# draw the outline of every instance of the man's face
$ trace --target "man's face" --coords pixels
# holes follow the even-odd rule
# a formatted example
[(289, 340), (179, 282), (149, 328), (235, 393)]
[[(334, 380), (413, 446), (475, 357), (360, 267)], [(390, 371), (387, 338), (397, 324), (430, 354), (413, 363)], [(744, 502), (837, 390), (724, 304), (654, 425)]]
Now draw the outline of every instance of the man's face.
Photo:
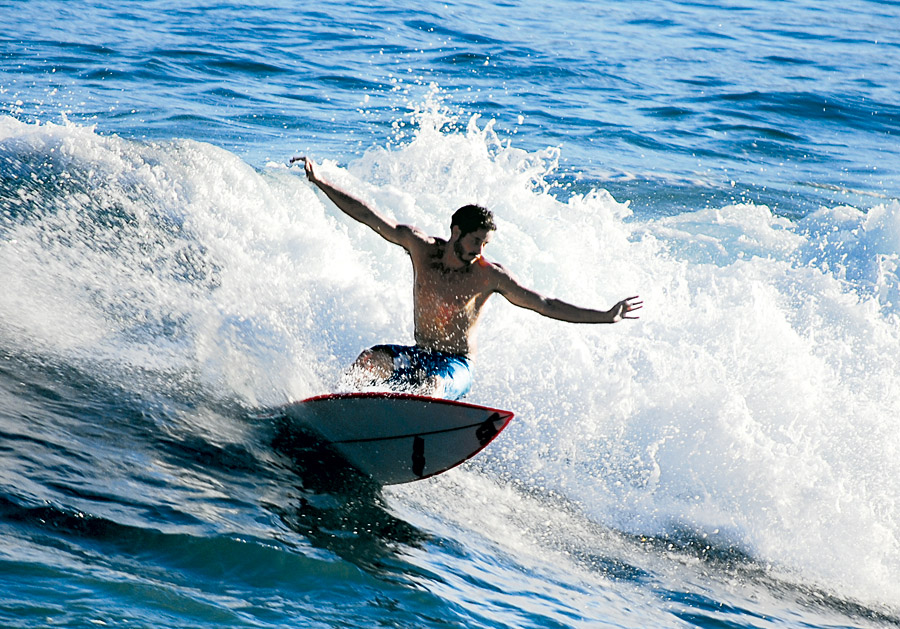
[(492, 237), (493, 231), (482, 229), (459, 235), (459, 227), (454, 227), (454, 231), (457, 235), (453, 243), (453, 250), (457, 258), (465, 264), (472, 264), (482, 253), (484, 248), (488, 243)]

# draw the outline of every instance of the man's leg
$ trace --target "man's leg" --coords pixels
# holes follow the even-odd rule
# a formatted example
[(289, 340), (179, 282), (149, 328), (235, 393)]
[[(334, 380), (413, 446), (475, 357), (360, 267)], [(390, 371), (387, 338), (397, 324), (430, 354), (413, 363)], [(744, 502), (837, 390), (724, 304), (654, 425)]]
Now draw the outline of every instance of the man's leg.
[(373, 387), (380, 387), (390, 380), (394, 373), (394, 357), (389, 348), (382, 346), (376, 346), (363, 351), (356, 360), (344, 373), (341, 377), (338, 386), (340, 391), (354, 392)]
[(365, 350), (361, 353), (351, 367), (352, 372), (362, 378), (374, 381), (386, 381), (394, 374), (394, 359), (390, 351), (383, 347), (377, 346)]

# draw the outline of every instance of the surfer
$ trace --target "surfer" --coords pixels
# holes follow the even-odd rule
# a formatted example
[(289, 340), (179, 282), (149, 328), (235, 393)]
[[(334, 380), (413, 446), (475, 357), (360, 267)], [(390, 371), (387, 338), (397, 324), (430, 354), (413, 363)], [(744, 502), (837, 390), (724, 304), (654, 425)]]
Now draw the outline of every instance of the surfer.
[(588, 309), (547, 297), (522, 285), (503, 267), (484, 258), (483, 252), (496, 228), (492, 213), (479, 205), (465, 205), (452, 214), (450, 239), (433, 237), (412, 226), (400, 224), (378, 212), (350, 194), (320, 179), (312, 159), (297, 156), (291, 162), (304, 161), (307, 179), (315, 185), (344, 213), (369, 227), (386, 240), (402, 247), (410, 256), (414, 271), (414, 346), (392, 345), (377, 345), (363, 351), (348, 372), (355, 387), (363, 387), (383, 383), (428, 395), (458, 399), (469, 391), (472, 382), (470, 366), (475, 350), (473, 333), (485, 303), (495, 292), (514, 305), (532, 310), (544, 316), (574, 323), (615, 323), (624, 319), (637, 319), (633, 312), (643, 307), (637, 295), (621, 300), (608, 310)]

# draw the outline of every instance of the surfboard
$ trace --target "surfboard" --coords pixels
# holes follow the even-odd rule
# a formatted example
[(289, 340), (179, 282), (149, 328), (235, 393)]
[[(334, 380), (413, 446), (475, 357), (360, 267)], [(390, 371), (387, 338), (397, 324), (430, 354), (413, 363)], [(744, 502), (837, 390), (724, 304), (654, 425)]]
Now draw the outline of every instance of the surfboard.
[(286, 405), (282, 410), (293, 429), (311, 431), (320, 437), (352, 466), (381, 485), (405, 483), (431, 477), (453, 468), (476, 455), (497, 437), (514, 416), (512, 412), (456, 401), (407, 394), (367, 392), (322, 395)]

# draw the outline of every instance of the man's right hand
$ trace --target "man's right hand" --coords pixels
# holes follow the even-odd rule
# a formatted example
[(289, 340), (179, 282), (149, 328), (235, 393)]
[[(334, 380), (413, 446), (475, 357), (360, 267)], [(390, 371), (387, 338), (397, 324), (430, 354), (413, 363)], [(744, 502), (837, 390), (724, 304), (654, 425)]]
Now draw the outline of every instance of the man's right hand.
[(318, 179), (315, 174), (314, 167), (314, 163), (312, 159), (304, 156), (290, 158), (292, 159), (288, 162), (292, 165), (297, 162), (303, 161), (304, 163), (306, 175), (309, 181), (313, 183), (317, 183)]

